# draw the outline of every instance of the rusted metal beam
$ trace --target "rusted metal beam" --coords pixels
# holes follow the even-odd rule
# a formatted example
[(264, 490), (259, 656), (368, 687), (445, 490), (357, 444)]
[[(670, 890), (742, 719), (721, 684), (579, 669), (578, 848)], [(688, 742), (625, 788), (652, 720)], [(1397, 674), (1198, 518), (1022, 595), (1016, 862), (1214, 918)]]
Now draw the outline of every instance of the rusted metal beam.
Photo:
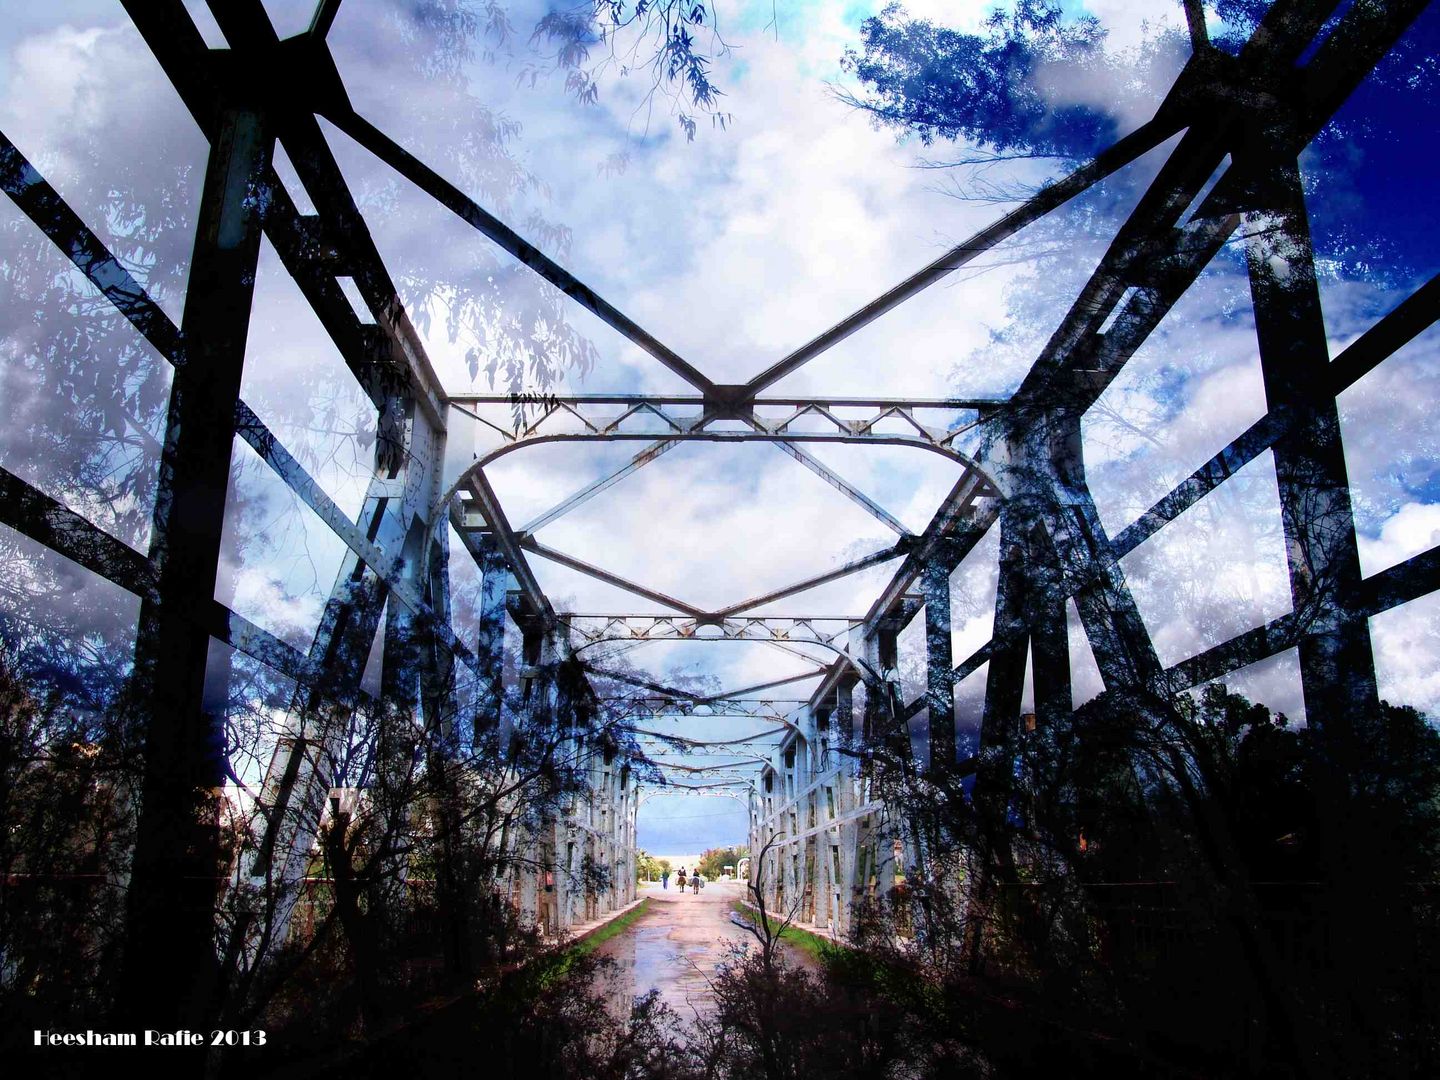
[(828, 467), (798, 446), (783, 442), (776, 442), (777, 448), (817, 475), (829, 485), (904, 539), (913, 536), (906, 527), (883, 507), (860, 491)]

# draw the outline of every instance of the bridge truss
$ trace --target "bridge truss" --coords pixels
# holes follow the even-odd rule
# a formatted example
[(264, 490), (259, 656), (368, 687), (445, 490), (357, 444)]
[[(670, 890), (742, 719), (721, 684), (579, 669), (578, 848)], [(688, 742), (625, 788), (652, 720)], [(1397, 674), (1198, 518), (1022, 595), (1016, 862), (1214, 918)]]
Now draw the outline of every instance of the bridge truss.
[[(743, 385), (718, 385), (355, 111), (325, 41), (339, 0), (322, 0), (309, 33), (279, 40), (258, 0), (211, 5), (231, 48), (207, 49), (180, 0), (125, 0), (125, 8), (211, 144), (183, 320), (177, 327), (15, 145), (0, 135), (0, 187), (171, 365), (174, 375), (151, 551), (142, 556), (12, 473), (0, 471), (0, 521), (134, 593), (142, 603), (135, 658), (147, 759), (131, 882), (131, 986), (177, 1002), (214, 955), (216, 838), (193, 828), (199, 800), (222, 784), (228, 766), (201, 700), (212, 638), (295, 680), (288, 722), (262, 786), (254, 841), (239, 872), (263, 891), (300, 876), (336, 777), (330, 745), (365, 702), (360, 679), (377, 634), (385, 651), (382, 723), (456, 725), (457, 680), (479, 687), (475, 731), (502, 728), (516, 706), (573, 723), (576, 754), (601, 707), (612, 708), (676, 788), (736, 795), (749, 807), (752, 851), (773, 903), (803, 896), (803, 918), (845, 930), (854, 898), (923, 855), (861, 765), (866, 744), (919, 724), (929, 733), (924, 771), (973, 776), (977, 801), (1013, 772), (1027, 655), (1032, 655), (1039, 722), (1072, 710), (1065, 605), (1073, 599), (1106, 688), (1130, 696), (1138, 707), (1295, 648), (1309, 722), (1340, 750), (1378, 700), (1368, 618), (1440, 587), (1440, 548), (1362, 577), (1335, 397), (1436, 321), (1440, 281), (1432, 280), (1335, 357), (1327, 349), (1297, 158), (1425, 5), (1417, 0), (1352, 5), (1323, 36), (1335, 3), (1277, 0), (1252, 40), (1234, 57), (1212, 47), (1195, 24), (1193, 55), (1149, 122)], [(457, 477), (444, 474), (444, 445), (453, 420), (510, 399), (445, 392), (319, 126), (319, 116), (688, 383), (690, 396), (583, 395), (548, 398)], [(786, 587), (711, 611), (542, 544), (538, 531), (684, 442), (770, 442), (895, 532), (894, 545)], [(764, 396), (780, 379), (1172, 137), (1176, 146), (1014, 393), (1002, 400)], [(1115, 537), (1103, 528), (1084, 475), (1080, 419), (1222, 247), (1236, 240), (1246, 253), (1264, 379), (1265, 415)], [(1293, 610), (1175, 665), (1162, 664), (1121, 568), (1121, 559), (1268, 449), (1276, 465)], [(347, 516), (239, 396), (259, 243), (267, 237), (372, 402), (380, 435), (372, 478), (359, 517)], [(234, 439), (245, 441), (345, 544), (346, 555), (310, 648), (297, 650), (214, 599), (229, 466)], [(535, 854), (514, 895), (530, 916), (562, 929), (583, 912), (563, 883), (579, 849), (616, 872), (602, 912), (632, 897), (635, 809), (657, 790), (592, 754), (587, 794), (565, 818), (538, 823), (523, 841)], [(605, 668), (619, 651), (659, 640), (757, 641), (805, 657), (820, 686), (803, 701), (764, 696), (781, 683), (707, 696)], [(819, 443), (910, 446), (954, 461), (962, 474), (918, 535), (805, 449)], [(645, 443), (625, 465), (516, 528), (485, 472), (501, 456), (555, 441)], [(1001, 555), (993, 637), (970, 657), (951, 656), (950, 575), (989, 530), (999, 529)], [(556, 611), (532, 571), (532, 556), (552, 561), (626, 591), (660, 610), (585, 614)], [(829, 618), (754, 613), (833, 581), (893, 561), (897, 567), (868, 610)], [(897, 698), (897, 635), (914, 619), (924, 620), (925, 691), (912, 702)], [(477, 626), (450, 628), (449, 560), (473, 559), (484, 585)], [(957, 748), (955, 684), (989, 663), (977, 747)], [(656, 732), (658, 718), (723, 715), (759, 727), (731, 738), (698, 740)], [(277, 144), (293, 163), (318, 212), (302, 214), (272, 166)], [(504, 666), (505, 626), (519, 628), (524, 661), (510, 686)], [(359, 318), (340, 289), (343, 277), (358, 284), (374, 321)], [(620, 683), (642, 692), (603, 699), (594, 686)], [(461, 536), (463, 551), (448, 551), (447, 524)]]

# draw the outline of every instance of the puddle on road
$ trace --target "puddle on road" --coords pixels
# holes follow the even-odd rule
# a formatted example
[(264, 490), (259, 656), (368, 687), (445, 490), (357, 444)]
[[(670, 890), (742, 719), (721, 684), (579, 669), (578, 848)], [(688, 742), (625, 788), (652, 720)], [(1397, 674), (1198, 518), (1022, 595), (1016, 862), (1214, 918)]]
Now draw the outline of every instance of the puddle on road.
[(652, 895), (648, 911), (635, 925), (600, 948), (599, 953), (614, 960), (618, 965), (613, 1003), (617, 1012), (626, 1016), (635, 998), (652, 990), (684, 1020), (712, 1014), (714, 1006), (709, 983), (718, 965), (732, 958), (734, 947), (754, 940), (740, 927), (730, 922), (731, 903), (741, 895), (739, 890), (722, 890), (714, 885), (720, 895), (665, 898)]

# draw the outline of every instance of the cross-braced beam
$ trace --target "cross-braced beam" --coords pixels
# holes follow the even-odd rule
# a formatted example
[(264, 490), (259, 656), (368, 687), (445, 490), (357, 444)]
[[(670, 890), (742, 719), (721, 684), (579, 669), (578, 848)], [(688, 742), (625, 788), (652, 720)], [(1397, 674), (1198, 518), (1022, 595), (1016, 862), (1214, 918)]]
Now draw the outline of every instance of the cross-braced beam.
[(607, 642), (692, 640), (809, 643), (831, 646), (846, 636), (859, 619), (845, 616), (785, 617), (732, 616), (713, 621), (679, 617), (570, 613), (557, 613), (558, 621), (568, 628), (580, 648)]

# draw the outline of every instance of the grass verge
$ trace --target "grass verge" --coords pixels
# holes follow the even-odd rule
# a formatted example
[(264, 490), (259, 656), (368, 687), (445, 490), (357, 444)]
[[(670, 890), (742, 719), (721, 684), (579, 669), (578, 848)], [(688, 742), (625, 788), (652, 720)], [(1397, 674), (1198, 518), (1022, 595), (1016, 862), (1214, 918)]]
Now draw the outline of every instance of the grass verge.
[(592, 952), (602, 944), (624, 932), (645, 914), (651, 901), (649, 897), (641, 899), (635, 907), (583, 938), (574, 946), (574, 950), (584, 953)]
[[(846, 947), (792, 925), (779, 931), (779, 939), (803, 953), (819, 964), (826, 964), (850, 951)], [(757, 910), (740, 899), (732, 903), (732, 910), (754, 926), (758, 923), (759, 915)], [(772, 932), (780, 928), (781, 923), (770, 917), (767, 921)]]
[(649, 898), (644, 898), (632, 909), (586, 936), (571, 946), (532, 961), (524, 975), (539, 989), (543, 989), (568, 975), (572, 969), (577, 958), (591, 954), (603, 944), (626, 930), (646, 913), (650, 902)]

